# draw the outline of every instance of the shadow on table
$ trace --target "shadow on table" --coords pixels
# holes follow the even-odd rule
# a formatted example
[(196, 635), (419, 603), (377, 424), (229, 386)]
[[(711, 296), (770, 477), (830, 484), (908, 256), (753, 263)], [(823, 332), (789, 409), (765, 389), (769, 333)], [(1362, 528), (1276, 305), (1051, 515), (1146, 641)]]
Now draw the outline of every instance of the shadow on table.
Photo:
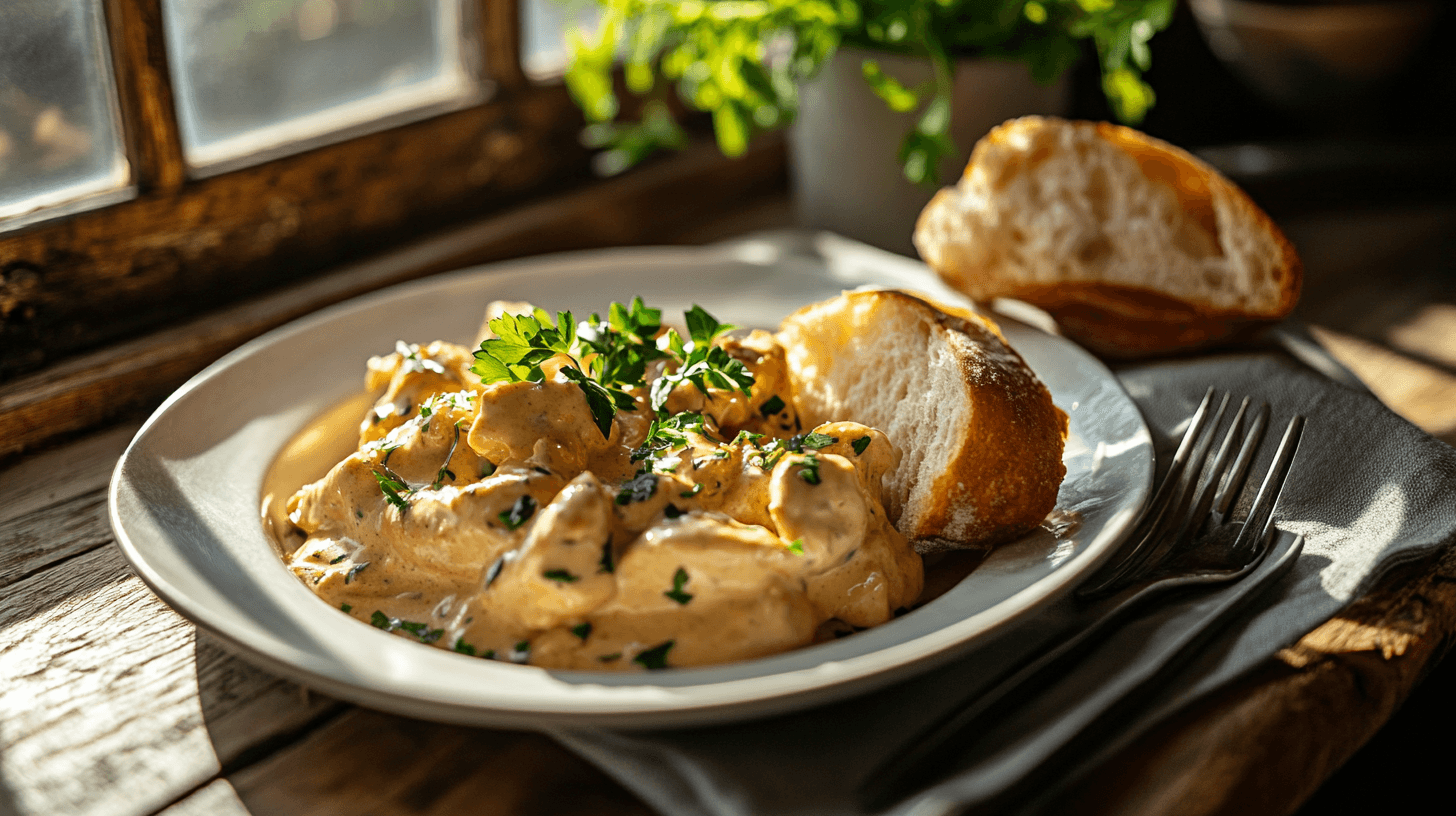
[(199, 694), (204, 722), (223, 767), (219, 777), (188, 798), (197, 813), (319, 813), (396, 812), (427, 815), (478, 812), (487, 801), (500, 810), (521, 816), (651, 815), (652, 811), (596, 769), (542, 734), (445, 725), (359, 708), (315, 694), (291, 682), (272, 677), (227, 652), (220, 642), (200, 632), (196, 642)]

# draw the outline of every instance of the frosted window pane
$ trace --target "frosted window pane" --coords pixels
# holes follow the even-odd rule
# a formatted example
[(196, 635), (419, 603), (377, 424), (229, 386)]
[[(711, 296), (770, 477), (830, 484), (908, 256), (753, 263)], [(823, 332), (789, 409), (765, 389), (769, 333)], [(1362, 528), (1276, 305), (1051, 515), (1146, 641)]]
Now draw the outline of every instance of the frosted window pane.
[(297, 151), (479, 100), (482, 89), (471, 73), (462, 20), (462, 0), (163, 0), (164, 26), (185, 157), (194, 168), (259, 161), (270, 156)]
[(111, 64), (98, 0), (0, 0), (0, 220), (0, 230), (53, 214), (42, 209), (71, 203), (61, 211), (107, 202), (129, 187), (129, 169), (123, 150)]
[(588, 0), (521, 0), (521, 39), (522, 67), (526, 74), (533, 79), (546, 79), (561, 76), (566, 65), (565, 31), (572, 26), (592, 30), (600, 19), (600, 7)]

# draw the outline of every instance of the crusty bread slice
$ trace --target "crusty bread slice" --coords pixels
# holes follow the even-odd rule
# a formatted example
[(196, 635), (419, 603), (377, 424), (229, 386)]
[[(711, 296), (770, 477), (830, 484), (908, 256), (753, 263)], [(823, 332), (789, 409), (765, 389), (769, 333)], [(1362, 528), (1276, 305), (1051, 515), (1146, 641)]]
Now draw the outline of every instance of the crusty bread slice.
[(890, 517), (921, 553), (954, 546), (992, 545), (1018, 538), (1036, 527), (1053, 508), (1065, 468), (1061, 459), (1068, 417), (1053, 404), (1046, 388), (990, 322), (973, 315), (951, 315), (904, 291), (858, 291), (800, 309), (784, 320), (778, 338), (785, 347), (798, 409), (808, 428), (827, 421), (853, 420), (882, 430), (901, 451), (901, 464), (884, 485)]
[(1208, 165), (1180, 149), (1123, 126), (1027, 116), (996, 127), (978, 143), (959, 185), (941, 190), (921, 214), (913, 239), (921, 255), (947, 282), (978, 301), (1008, 296), (1049, 311), (1068, 336), (1106, 356), (1127, 357), (1203, 348), (1288, 314), (1297, 300), (1303, 271), (1291, 243), (1248, 196)]

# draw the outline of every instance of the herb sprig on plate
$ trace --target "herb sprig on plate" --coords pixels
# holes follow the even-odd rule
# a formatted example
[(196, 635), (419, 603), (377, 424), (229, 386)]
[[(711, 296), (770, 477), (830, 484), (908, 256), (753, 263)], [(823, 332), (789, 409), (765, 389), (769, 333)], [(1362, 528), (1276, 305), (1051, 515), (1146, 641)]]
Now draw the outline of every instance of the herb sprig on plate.
[(665, 408), (668, 395), (680, 382), (691, 382), (706, 394), (710, 386), (748, 393), (755, 379), (745, 366), (712, 341), (734, 327), (720, 322), (696, 304), (685, 315), (690, 340), (686, 341), (672, 328), (659, 343), (662, 310), (646, 307), (640, 297), (626, 305), (611, 303), (606, 321), (595, 314), (579, 325), (570, 311), (558, 312), (554, 318), (539, 308), (529, 315), (504, 314), (488, 324), (496, 336), (482, 342), (471, 370), (485, 383), (530, 381), (545, 382), (544, 362), (560, 354), (567, 358), (559, 373), (580, 387), (602, 436), (609, 437), (615, 412), (634, 409), (636, 402), (630, 389), (645, 388), (649, 365), (663, 359), (677, 364), (674, 371), (655, 380), (650, 390), (652, 407), (660, 420), (670, 417)]

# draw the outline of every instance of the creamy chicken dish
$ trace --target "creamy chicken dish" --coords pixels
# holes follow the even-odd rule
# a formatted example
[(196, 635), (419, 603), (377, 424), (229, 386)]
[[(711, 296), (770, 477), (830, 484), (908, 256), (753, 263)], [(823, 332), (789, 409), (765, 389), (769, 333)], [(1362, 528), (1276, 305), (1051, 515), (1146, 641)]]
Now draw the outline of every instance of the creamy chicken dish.
[(305, 539), (287, 558), (290, 569), (328, 604), (376, 627), (465, 655), (555, 668), (637, 670), (720, 663), (774, 654), (885, 622), (917, 600), (923, 583), (921, 560), (886, 516), (881, 477), (897, 466), (900, 455), (882, 432), (849, 421), (801, 428), (782, 348), (767, 331), (733, 335), (697, 306), (686, 315), (687, 337), (661, 326), (660, 313), (637, 301), (578, 323), (570, 313), (504, 313), (493, 319), (478, 352), (446, 342), (406, 346), (368, 362), (367, 386), (382, 394), (364, 419), (356, 451), (288, 500), (288, 519)]

